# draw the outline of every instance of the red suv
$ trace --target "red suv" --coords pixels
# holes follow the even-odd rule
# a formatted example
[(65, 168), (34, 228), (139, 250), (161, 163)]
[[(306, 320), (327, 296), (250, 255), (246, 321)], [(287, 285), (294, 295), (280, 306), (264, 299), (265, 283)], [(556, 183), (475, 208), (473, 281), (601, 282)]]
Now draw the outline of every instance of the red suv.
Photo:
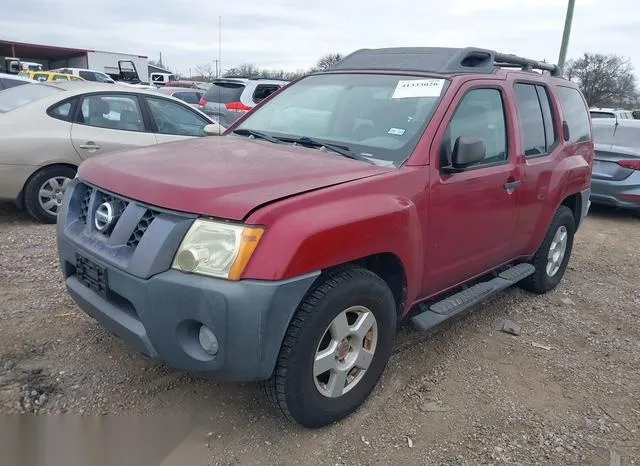
[(401, 48), (357, 51), (330, 70), (307, 76), (269, 97), (218, 137), (165, 144), (89, 159), (80, 166), (77, 178), (68, 186), (57, 226), (59, 254), (68, 290), (82, 309), (139, 350), (179, 369), (237, 381), (262, 381), (267, 398), (291, 419), (311, 428), (339, 420), (360, 406), (377, 383), (390, 356), (398, 321), (408, 319), (418, 329), (428, 329), (515, 283), (538, 294), (558, 286), (569, 261), (575, 231), (587, 213), (594, 152), (587, 106), (579, 90), (553, 65), (477, 48)]

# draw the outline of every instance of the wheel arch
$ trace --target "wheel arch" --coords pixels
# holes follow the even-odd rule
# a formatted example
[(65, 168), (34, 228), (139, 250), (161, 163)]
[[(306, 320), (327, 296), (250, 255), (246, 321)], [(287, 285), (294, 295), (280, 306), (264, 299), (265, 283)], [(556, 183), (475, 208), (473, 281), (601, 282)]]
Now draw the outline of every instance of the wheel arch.
[(24, 196), (26, 187), (33, 178), (43, 171), (50, 168), (55, 167), (63, 167), (70, 168), (77, 171), (78, 166), (74, 164), (66, 162), (55, 162), (40, 167), (31, 174), (24, 183), (15, 201), (17, 205), (21, 210), (25, 208)]

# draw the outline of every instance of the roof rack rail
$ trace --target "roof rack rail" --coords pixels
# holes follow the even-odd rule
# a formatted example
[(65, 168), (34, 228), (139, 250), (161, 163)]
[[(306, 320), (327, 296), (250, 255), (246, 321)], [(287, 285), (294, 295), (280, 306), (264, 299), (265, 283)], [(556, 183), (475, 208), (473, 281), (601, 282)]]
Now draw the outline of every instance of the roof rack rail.
[(462, 48), (422, 47), (406, 47), (404, 48), (362, 49), (354, 52), (332, 67), (331, 70), (373, 70), (377, 69), (394, 70), (405, 70), (440, 73), (479, 73), (488, 74), (492, 72), (498, 67), (516, 67), (526, 71), (538, 70), (547, 71), (553, 76), (562, 76), (562, 72), (557, 65), (525, 58), (510, 54), (499, 53), (492, 50), (472, 47)]

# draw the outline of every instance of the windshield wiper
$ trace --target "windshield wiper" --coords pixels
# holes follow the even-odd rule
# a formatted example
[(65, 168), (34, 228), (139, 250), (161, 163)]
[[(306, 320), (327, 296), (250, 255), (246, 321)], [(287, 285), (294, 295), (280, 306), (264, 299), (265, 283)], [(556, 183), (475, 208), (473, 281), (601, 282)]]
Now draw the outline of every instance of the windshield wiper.
[(375, 164), (366, 158), (358, 155), (351, 151), (348, 146), (344, 146), (325, 142), (310, 138), (306, 136), (303, 136), (298, 138), (291, 138), (283, 137), (277, 138), (281, 141), (290, 142), (297, 144), (328, 149), (343, 156), (351, 159), (363, 161), (371, 164)]
[(241, 135), (252, 136), (255, 138), (263, 139), (275, 144), (280, 144), (281, 142), (280, 140), (264, 133), (257, 131), (249, 129), (240, 128), (233, 131), (233, 133)]

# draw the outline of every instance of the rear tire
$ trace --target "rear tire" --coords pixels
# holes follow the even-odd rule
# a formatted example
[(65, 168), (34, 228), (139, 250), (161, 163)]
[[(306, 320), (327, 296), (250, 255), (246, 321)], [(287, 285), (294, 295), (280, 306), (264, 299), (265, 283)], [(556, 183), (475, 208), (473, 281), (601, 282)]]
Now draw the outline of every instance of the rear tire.
[(338, 421), (356, 410), (367, 398), (381, 377), (391, 353), (396, 329), (396, 310), (394, 298), (388, 286), (379, 276), (361, 267), (349, 266), (324, 274), (308, 293), (298, 308), (287, 330), (273, 374), (270, 379), (262, 383), (263, 391), (268, 401), (289, 419), (309, 428), (316, 428)]
[[(530, 263), (536, 268), (535, 273), (520, 282), (519, 286), (529, 291), (540, 294), (550, 291), (556, 287), (563, 277), (571, 255), (575, 231), (575, 219), (572, 211), (567, 206), (560, 206), (553, 219), (546, 235), (539, 249), (534, 256)], [(563, 246), (563, 234), (565, 242)]]
[[(24, 205), (31, 216), (40, 221), (46, 223), (55, 223), (57, 218), (57, 211), (61, 204), (64, 187), (76, 175), (76, 170), (68, 166), (57, 165), (44, 168), (34, 174), (27, 182), (24, 189)], [(47, 204), (50, 208), (46, 208)]]

